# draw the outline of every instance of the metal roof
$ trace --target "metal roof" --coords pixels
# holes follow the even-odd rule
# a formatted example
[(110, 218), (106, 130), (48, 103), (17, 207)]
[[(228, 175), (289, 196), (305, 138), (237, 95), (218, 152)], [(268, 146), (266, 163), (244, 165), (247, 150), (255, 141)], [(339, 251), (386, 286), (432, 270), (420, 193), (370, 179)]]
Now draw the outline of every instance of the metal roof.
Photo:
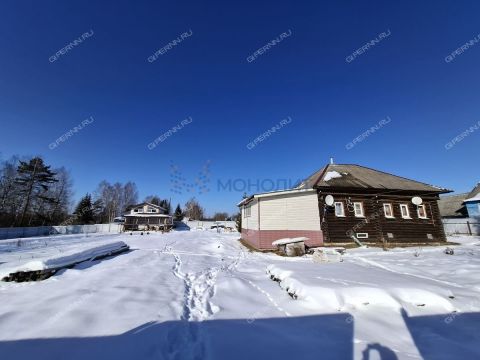
[(474, 198), (478, 195), (480, 194), (480, 181), (474, 188), (474, 189), (465, 197), (469, 199)]
[(310, 176), (296, 188), (341, 188), (350, 189), (354, 188), (363, 189), (396, 190), (441, 193), (451, 192), (450, 190), (398, 176), (359, 165), (351, 164), (328, 164)]
[(467, 193), (461, 193), (463, 194), (450, 195), (441, 197), (438, 201), (439, 209), (441, 217), (469, 217), (465, 206), (463, 203), (467, 196)]

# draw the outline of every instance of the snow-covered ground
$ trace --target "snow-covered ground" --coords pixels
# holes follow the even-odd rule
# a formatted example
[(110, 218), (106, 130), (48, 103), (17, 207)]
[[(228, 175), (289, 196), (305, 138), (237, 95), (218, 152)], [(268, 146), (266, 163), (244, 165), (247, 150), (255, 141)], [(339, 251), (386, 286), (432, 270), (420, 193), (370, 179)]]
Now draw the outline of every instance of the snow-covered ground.
[(274, 255), (250, 252), (237, 241), (239, 234), (220, 234), (213, 231), (181, 231), (167, 234), (80, 236), (32, 239), (28, 246), (18, 247), (15, 242), (0, 242), (0, 262), (6, 267), (11, 262), (51, 253), (51, 248), (67, 252), (69, 246), (97, 245), (107, 241), (125, 241), (133, 251), (109, 259), (83, 263), (41, 282), (17, 283), (0, 283), (0, 359), (7, 359), (222, 359), (480, 359), (480, 238), (450, 238), (460, 243), (453, 256), (444, 254), (445, 247), (398, 249), (386, 252), (379, 249), (349, 249), (342, 263), (315, 263), (310, 256), (299, 258), (285, 258)]
[(107, 236), (99, 234), (92, 235), (72, 236), (42, 237), (19, 239), (0, 241), (0, 279), (2, 279), (10, 274), (20, 271), (33, 271), (49, 269), (57, 269), (84, 261), (113, 253), (122, 249), (128, 249), (127, 245), (121, 241), (114, 241), (111, 235)]

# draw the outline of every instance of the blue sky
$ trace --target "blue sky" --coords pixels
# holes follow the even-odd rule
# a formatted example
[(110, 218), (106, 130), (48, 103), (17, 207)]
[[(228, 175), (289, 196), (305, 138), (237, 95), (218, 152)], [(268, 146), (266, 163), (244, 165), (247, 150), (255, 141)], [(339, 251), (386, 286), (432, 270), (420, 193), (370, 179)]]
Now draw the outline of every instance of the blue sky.
[[(0, 150), (3, 160), (13, 155), (41, 155), (53, 166), (66, 166), (74, 177), (76, 198), (93, 191), (101, 180), (137, 182), (141, 197), (154, 193), (180, 204), (195, 194), (209, 214), (222, 209), (232, 213), (243, 192), (219, 190), (218, 183), (236, 182), (237, 191), (245, 184), (266, 181), (297, 180), (320, 168), (333, 156), (336, 163), (355, 163), (456, 190), (468, 191), (480, 180), (478, 165), (480, 131), (470, 133), (448, 150), (444, 146), (455, 137), (480, 121), (479, 101), (480, 89), (480, 42), (471, 46), (449, 62), (444, 59), (456, 49), (479, 36), (478, 16), (480, 9), (479, 1), (401, 1), (304, 1), (246, 1), (238, 2), (216, 1), (17, 1), (0, 2)], [(199, 194), (199, 186), (181, 186), (180, 194), (172, 191), (172, 166), (179, 168), (177, 174), (191, 185), (208, 162), (201, 181), (210, 191)], [(48, 145), (90, 116), (94, 121), (54, 149)], [(150, 151), (147, 145), (189, 116), (193, 120)], [(249, 150), (246, 145), (288, 116), (292, 121)], [(345, 145), (387, 117), (392, 120), (349, 150)], [(151, 63), (147, 58), (185, 32), (192, 34)], [(92, 35), (52, 62), (49, 57), (90, 30)], [(345, 58), (383, 32), (391, 34), (348, 62)], [(246, 58), (285, 32), (292, 33), (250, 62)]]

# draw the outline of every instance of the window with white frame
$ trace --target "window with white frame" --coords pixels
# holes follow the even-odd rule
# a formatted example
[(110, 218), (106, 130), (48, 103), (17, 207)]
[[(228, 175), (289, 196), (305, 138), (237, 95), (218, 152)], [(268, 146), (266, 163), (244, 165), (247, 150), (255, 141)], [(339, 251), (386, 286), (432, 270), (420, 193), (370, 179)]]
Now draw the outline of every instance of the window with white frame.
[(417, 210), (418, 217), (422, 219), (427, 219), (426, 206), (422, 204), (423, 205), (418, 205)]
[(383, 203), (384, 213), (385, 217), (388, 218), (394, 218), (393, 211), (393, 209), (392, 204), (388, 203), (384, 204)]
[(363, 204), (362, 202), (355, 202), (353, 203), (354, 209), (354, 213), (355, 217), (364, 217), (364, 213)]
[(335, 215), (338, 217), (345, 217), (344, 205), (343, 202), (335, 202), (334, 207), (335, 205)]
[(246, 217), (250, 217), (251, 215), (251, 206), (245, 206), (244, 209), (244, 216)]
[(402, 218), (406, 219), (410, 219), (412, 217), (410, 217), (408, 204), (400, 204), (400, 206), (401, 214)]

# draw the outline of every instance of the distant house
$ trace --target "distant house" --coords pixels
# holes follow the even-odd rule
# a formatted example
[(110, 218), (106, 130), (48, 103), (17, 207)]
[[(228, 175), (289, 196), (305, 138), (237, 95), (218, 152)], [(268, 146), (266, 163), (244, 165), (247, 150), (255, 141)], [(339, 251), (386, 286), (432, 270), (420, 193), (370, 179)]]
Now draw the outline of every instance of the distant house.
[(464, 193), (444, 196), (440, 198), (439, 202), (439, 206), (441, 217), (447, 219), (480, 217), (480, 183), (478, 183), (472, 190), (470, 193)]
[(250, 195), (238, 204), (242, 214), (242, 238), (257, 249), (273, 249), (272, 242), (279, 239), (289, 237), (307, 237), (306, 245), (313, 246), (328, 244), (348, 243), (357, 240), (365, 242), (406, 242), (417, 243), (446, 241), (438, 206), (439, 194), (452, 191), (358, 165), (346, 165), (328, 164), (310, 176), (294, 189)]
[(474, 189), (468, 194), (466, 199), (464, 201), (468, 214), (469, 217), (480, 217), (480, 183), (478, 183)]
[(124, 216), (125, 220), (124, 227), (125, 230), (158, 230), (171, 228), (173, 224), (173, 220), (172, 216), (166, 213), (166, 209), (158, 205), (146, 202), (132, 206)]
[(449, 195), (440, 197), (438, 202), (440, 214), (442, 218), (448, 219), (463, 218), (467, 218), (468, 214), (467, 209), (464, 203), (468, 196), (468, 193), (460, 193), (462, 194)]

